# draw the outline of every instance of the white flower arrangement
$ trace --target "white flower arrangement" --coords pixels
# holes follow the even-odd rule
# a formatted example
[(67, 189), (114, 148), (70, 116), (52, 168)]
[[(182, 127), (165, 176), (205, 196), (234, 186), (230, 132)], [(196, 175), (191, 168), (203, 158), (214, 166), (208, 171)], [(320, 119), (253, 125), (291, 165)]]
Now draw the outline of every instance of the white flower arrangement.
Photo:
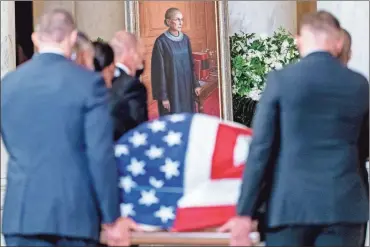
[(231, 53), (233, 88), (233, 94), (242, 97), (246, 97), (258, 102), (265, 87), (267, 73), (273, 70), (278, 70), (282, 68), (286, 65), (295, 62), (299, 60), (299, 54), (293, 36), (283, 28), (280, 28), (270, 37), (265, 34), (258, 35), (254, 34), (244, 34), (246, 33), (236, 34), (231, 37)]

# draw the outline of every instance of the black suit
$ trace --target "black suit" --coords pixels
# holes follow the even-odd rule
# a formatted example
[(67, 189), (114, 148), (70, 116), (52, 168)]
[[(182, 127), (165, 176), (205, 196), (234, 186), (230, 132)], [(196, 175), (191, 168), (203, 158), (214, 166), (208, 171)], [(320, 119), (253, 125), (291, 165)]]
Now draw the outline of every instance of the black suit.
[(138, 78), (130, 76), (121, 69), (119, 69), (120, 75), (114, 79), (111, 91), (112, 101), (112, 115), (114, 122), (114, 140), (117, 141), (123, 134), (139, 125), (140, 124), (148, 120), (147, 99), (147, 91), (144, 84), (142, 84)]
[[(266, 168), (272, 162), (274, 171), (269, 181), (265, 181), (271, 187), (271, 194), (268, 199), (267, 223), (270, 230), (267, 235), (267, 244), (290, 245), (355, 245), (359, 244), (363, 224), (369, 220), (369, 203), (363, 180), (357, 168), (360, 164), (359, 160), (358, 143), (361, 130), (369, 110), (369, 84), (364, 77), (346, 68), (335, 58), (325, 52), (316, 52), (305, 57), (299, 62), (280, 71), (273, 72), (269, 75), (265, 91), (258, 105), (253, 125), (254, 134), (243, 178), (243, 183), (238, 205), (238, 215), (253, 216), (260, 196), (260, 187), (267, 173), (272, 173)], [(337, 233), (329, 236), (325, 235), (325, 231)], [(271, 156), (277, 154), (275, 159), (271, 162)], [(341, 233), (347, 232), (347, 238)]]

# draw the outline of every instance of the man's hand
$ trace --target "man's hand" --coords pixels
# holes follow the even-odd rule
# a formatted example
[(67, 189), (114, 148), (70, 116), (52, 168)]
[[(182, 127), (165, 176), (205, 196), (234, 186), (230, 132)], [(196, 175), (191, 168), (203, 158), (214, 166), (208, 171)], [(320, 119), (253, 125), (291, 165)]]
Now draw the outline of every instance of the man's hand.
[(250, 234), (253, 230), (253, 223), (251, 218), (249, 217), (238, 216), (233, 218), (226, 223), (217, 230), (220, 232), (230, 232), (231, 236), (229, 245), (232, 246), (252, 246), (252, 241), (250, 238)]
[(162, 100), (163, 107), (169, 111), (170, 111), (170, 104), (169, 100), (164, 100), (163, 102)]
[(106, 241), (107, 246), (130, 246), (131, 244), (131, 231), (142, 231), (140, 228), (132, 219), (122, 217), (118, 219), (113, 224), (107, 225), (103, 225), (104, 236)]
[(198, 97), (200, 95), (201, 91), (201, 87), (197, 87), (196, 89), (195, 87), (195, 93)]

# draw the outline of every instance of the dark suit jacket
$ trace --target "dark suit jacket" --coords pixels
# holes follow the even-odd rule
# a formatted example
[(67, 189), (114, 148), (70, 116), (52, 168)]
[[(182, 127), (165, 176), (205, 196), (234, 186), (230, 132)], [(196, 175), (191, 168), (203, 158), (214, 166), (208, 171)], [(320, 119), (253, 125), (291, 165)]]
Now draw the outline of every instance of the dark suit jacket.
[(140, 82), (139, 78), (130, 76), (126, 74), (123, 70), (119, 69), (120, 71), (120, 75), (114, 79), (111, 91), (112, 102), (112, 115), (114, 122), (114, 140), (117, 141), (123, 134), (139, 125), (144, 122), (148, 121), (147, 96), (147, 91), (144, 84)]
[[(362, 179), (358, 172), (359, 160), (358, 143), (361, 127), (364, 123), (364, 119), (369, 110), (369, 85), (366, 78), (346, 68), (335, 58), (325, 52), (317, 52), (309, 55), (296, 64), (290, 66), (280, 71), (273, 72), (269, 75), (265, 91), (258, 105), (253, 125), (254, 134), (243, 178), (243, 183), (237, 209), (239, 215), (254, 216), (260, 194), (260, 187), (267, 173), (272, 172), (267, 169), (272, 154), (277, 153), (274, 163), (273, 174), (270, 179), (271, 192), (268, 208), (268, 225), (272, 227), (293, 224), (328, 224), (342, 222), (362, 223), (367, 221), (369, 217), (369, 204)], [(278, 145), (274, 146), (278, 136)]]
[(120, 216), (119, 206), (118, 175), (114, 156), (112, 135), (113, 131), (109, 110), (108, 93), (103, 80), (99, 74), (83, 69), (61, 55), (46, 53), (35, 56), (28, 62), (18, 67), (16, 71), (7, 74), (1, 83), (1, 132), (4, 143), (9, 153), (7, 181), (2, 230), (4, 234), (46, 234), (99, 240), (101, 223), (111, 223)]

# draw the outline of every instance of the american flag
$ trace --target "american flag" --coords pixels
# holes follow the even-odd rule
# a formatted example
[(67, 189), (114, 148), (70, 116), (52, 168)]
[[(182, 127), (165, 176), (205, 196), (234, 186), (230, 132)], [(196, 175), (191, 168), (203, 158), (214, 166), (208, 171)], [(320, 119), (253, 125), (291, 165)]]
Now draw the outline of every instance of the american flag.
[(145, 123), (125, 134), (116, 144), (115, 150), (120, 178), (119, 184), (121, 193), (121, 212), (122, 216), (130, 217), (143, 226), (149, 226), (157, 229), (177, 231), (190, 231), (219, 226), (235, 215), (235, 207), (241, 182), (242, 172), (248, 153), (249, 144), (251, 140), (251, 130), (235, 123), (221, 121), (219, 118), (201, 114), (174, 114)]

